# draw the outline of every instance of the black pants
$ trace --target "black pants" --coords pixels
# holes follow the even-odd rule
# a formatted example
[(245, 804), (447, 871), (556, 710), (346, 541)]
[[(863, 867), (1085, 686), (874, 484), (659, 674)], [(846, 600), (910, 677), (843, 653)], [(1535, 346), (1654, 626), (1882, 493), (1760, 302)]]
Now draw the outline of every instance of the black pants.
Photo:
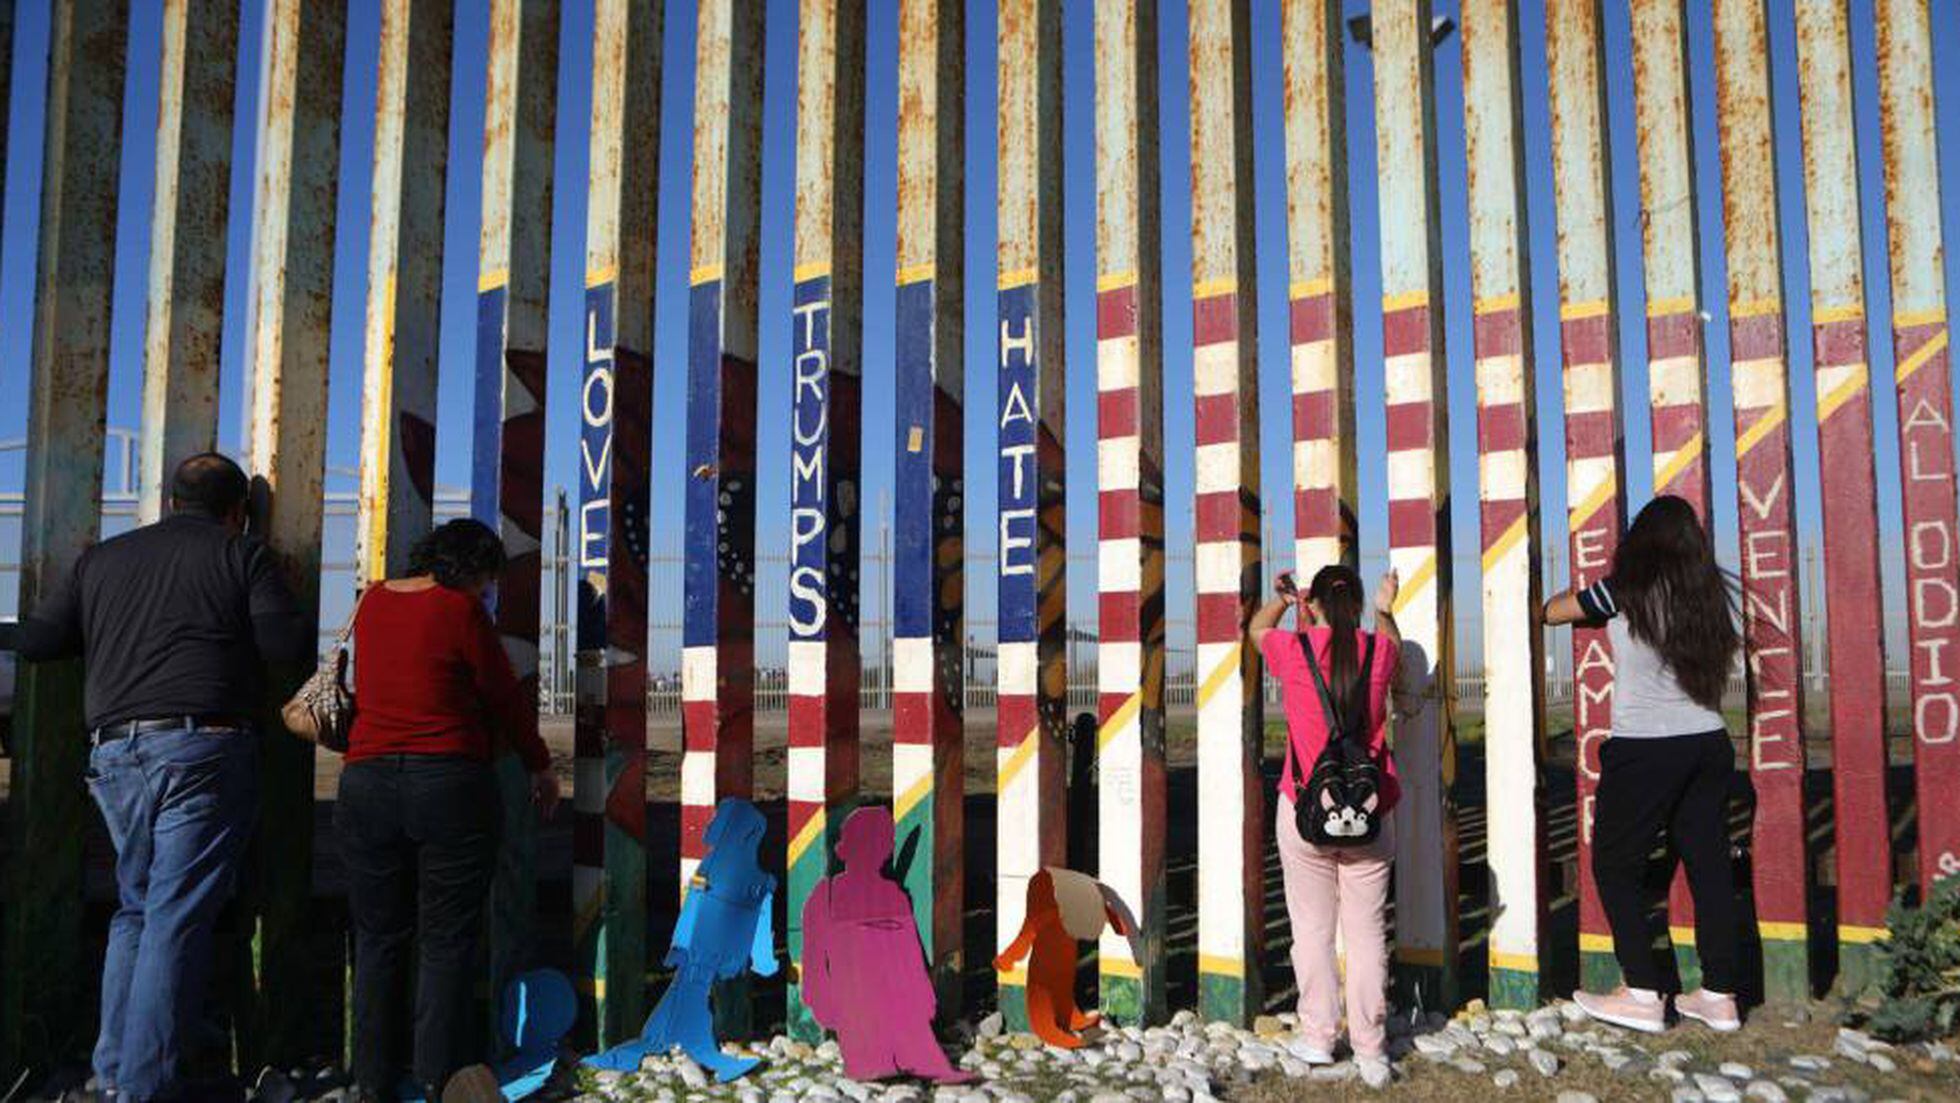
[(378, 1099), (393, 1100), (403, 1072), (398, 1042), (404, 1033), (412, 950), (414, 954), (413, 1079), (437, 1091), (454, 1071), (478, 1061), (484, 1032), (473, 1000), (478, 974), (477, 944), (498, 850), (500, 799), (490, 765), (460, 756), (392, 755), (350, 764), (341, 777), (336, 821), (347, 878), (348, 904), (355, 935), (353, 1070), (357, 1084)]
[[(1735, 994), (1738, 971), (1738, 922), (1726, 815), (1728, 793), (1734, 770), (1732, 745), (1726, 730), (1686, 736), (1654, 739), (1611, 738), (1603, 744), (1593, 827), (1593, 877), (1614, 938), (1616, 957), (1629, 987), (1658, 990), (1668, 987), (1654, 953), (1650, 916), (1658, 891), (1647, 880), (1650, 855), (1663, 833), (1685, 868), (1695, 908), (1696, 944), (1705, 988)], [(1672, 879), (1671, 861), (1662, 882)]]

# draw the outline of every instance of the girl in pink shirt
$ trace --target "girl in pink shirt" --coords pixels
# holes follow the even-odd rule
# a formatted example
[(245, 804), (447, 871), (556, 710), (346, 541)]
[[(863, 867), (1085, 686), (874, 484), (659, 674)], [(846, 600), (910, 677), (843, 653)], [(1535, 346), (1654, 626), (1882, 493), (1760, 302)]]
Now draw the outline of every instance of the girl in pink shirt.
[[(1311, 1064), (1331, 1064), (1342, 1015), (1340, 969), (1335, 950), (1337, 928), (1346, 950), (1346, 1005), (1349, 1040), (1363, 1081), (1376, 1088), (1390, 1079), (1385, 1049), (1388, 955), (1384, 918), (1395, 846), (1392, 810), (1399, 798), (1399, 780), (1385, 736), (1390, 692), (1398, 665), (1400, 639), (1391, 613), (1400, 582), (1393, 570), (1382, 579), (1375, 596), (1374, 633), (1360, 631), (1363, 583), (1355, 570), (1339, 564), (1321, 568), (1302, 597), (1287, 574), (1278, 579), (1275, 596), (1248, 623), (1248, 636), (1281, 686), (1288, 731), (1287, 767), (1282, 771), (1276, 827), (1292, 936), (1291, 955), (1299, 991), (1300, 1037), (1288, 1046), (1295, 1056)], [(1300, 837), (1293, 810), (1299, 787), (1326, 746), (1330, 732), (1304, 651), (1309, 645), (1343, 717), (1365, 710), (1369, 748), (1380, 768), (1382, 829), (1374, 841), (1360, 846), (1317, 846)], [(1277, 627), (1289, 606), (1299, 611), (1298, 634)], [(1372, 649), (1372, 663), (1364, 663), (1365, 648)]]

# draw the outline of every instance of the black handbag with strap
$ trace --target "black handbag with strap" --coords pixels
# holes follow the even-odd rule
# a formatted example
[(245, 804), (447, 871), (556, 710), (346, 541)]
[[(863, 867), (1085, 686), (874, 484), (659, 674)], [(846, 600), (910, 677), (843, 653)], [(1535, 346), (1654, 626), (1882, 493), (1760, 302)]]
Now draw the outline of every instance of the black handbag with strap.
[(1316, 846), (1361, 846), (1373, 842), (1381, 833), (1381, 767), (1370, 747), (1369, 716), (1366, 694), (1371, 678), (1375, 647), (1373, 635), (1363, 635), (1365, 653), (1357, 681), (1361, 705), (1351, 717), (1337, 706), (1317, 660), (1310, 637), (1303, 633), (1299, 639), (1326, 721), (1329, 738), (1302, 785), (1298, 761), (1289, 738), (1287, 760), (1296, 782), (1295, 819), (1299, 837)]

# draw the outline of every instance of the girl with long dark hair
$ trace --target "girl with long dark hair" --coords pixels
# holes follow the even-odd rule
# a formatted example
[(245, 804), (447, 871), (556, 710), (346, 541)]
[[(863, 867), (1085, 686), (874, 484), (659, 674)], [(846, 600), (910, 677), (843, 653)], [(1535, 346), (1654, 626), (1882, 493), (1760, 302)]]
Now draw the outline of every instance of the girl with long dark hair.
[[(1400, 639), (1392, 613), (1400, 582), (1393, 570), (1383, 578), (1374, 595), (1374, 633), (1361, 631), (1365, 586), (1354, 569), (1336, 563), (1319, 569), (1303, 596), (1287, 574), (1279, 577), (1273, 598), (1249, 619), (1246, 635), (1263, 657), (1268, 672), (1281, 682), (1288, 732), (1288, 768), (1281, 776), (1276, 831), (1292, 933), (1292, 958), (1299, 994), (1300, 1036), (1287, 1045), (1294, 1056), (1311, 1064), (1331, 1064), (1342, 1016), (1342, 979), (1336, 952), (1337, 929), (1346, 950), (1345, 1005), (1349, 1038), (1360, 1077), (1371, 1087), (1383, 1087), (1390, 1078), (1385, 1036), (1388, 957), (1385, 915), (1395, 845), (1392, 810), (1399, 796), (1399, 783), (1385, 737), (1389, 695), (1398, 663)], [(1382, 827), (1374, 839), (1358, 846), (1316, 845), (1302, 836), (1293, 809), (1305, 796), (1303, 782), (1329, 743), (1329, 722), (1313, 678), (1315, 667), (1322, 672), (1343, 731), (1366, 731), (1367, 750), (1381, 775), (1376, 810)], [(1299, 632), (1286, 632), (1277, 627), (1288, 607), (1298, 610)]]
[(1674, 1012), (1723, 1032), (1737, 1029), (1738, 931), (1726, 812), (1735, 756), (1720, 704), (1740, 644), (1734, 585), (1717, 563), (1703, 523), (1688, 501), (1664, 494), (1643, 507), (1616, 549), (1610, 574), (1590, 585), (1567, 590), (1546, 603), (1546, 624), (1605, 623), (1615, 657), (1611, 737), (1602, 745), (1593, 819), (1593, 874), (1626, 984), (1609, 994), (1576, 993), (1575, 1002), (1594, 1018), (1632, 1029), (1658, 1033), (1666, 1027), (1665, 975), (1654, 954), (1648, 918), (1654, 902), (1644, 887), (1649, 855), (1663, 834), (1684, 865), (1695, 907), (1696, 943), (1704, 986), (1673, 998)]

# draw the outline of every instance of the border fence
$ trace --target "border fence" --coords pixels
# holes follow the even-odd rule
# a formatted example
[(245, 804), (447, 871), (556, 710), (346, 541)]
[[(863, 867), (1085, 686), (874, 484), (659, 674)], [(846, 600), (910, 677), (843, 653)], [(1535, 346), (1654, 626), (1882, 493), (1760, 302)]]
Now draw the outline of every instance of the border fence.
[[(1394, 984), (1406, 1002), (1454, 1006), (1475, 963), (1492, 1001), (1528, 1007), (1558, 975), (1611, 981), (1610, 942), (1589, 872), (1598, 751), (1612, 725), (1611, 654), (1597, 629), (1547, 637), (1534, 618), (1546, 579), (1598, 577), (1627, 519), (1627, 473), (1739, 518), (1750, 899), (1765, 999), (1796, 999), (1874, 979), (1894, 890), (1960, 872), (1960, 575), (1930, 0), (1100, 0), (1095, 4), (1093, 165), (1063, 165), (1064, 0), (998, 0), (992, 26), (970, 21), (966, 0), (896, 0), (896, 266), (868, 272), (858, 247), (865, 204), (866, 4), (799, 0), (792, 311), (765, 318), (759, 292), (766, 22), (778, 6), (753, 0), (592, 0), (585, 226), (574, 241), (553, 240), (560, 0), (490, 0), (468, 494), (435, 486), (445, 183), (457, 11), (452, 0), (381, 0), (375, 69), (348, 68), (350, 5), (263, 0), (258, 73), (241, 78), (240, 5), (163, 3), (141, 429), (109, 434), (110, 323), (132, 8), (125, 0), (50, 0), (17, 606), (30, 609), (115, 524), (158, 516), (169, 461), (216, 441), (228, 226), (249, 218), (243, 451), (266, 535), (306, 608), (335, 618), (331, 570), (371, 580), (403, 566), (418, 535), (463, 508), (500, 529), (511, 564), (497, 587), (509, 655), (555, 712), (569, 689), (574, 738), (569, 929), (585, 1041), (608, 1043), (636, 1032), (647, 1005), (653, 925), (701, 857), (715, 802), (753, 793), (756, 708), (779, 701), (793, 715), (786, 798), (786, 910), (800, 916), (843, 810), (861, 795), (857, 747), (866, 695), (889, 706), (903, 871), (944, 1009), (956, 1014), (968, 970), (968, 903), (1017, 928), (1028, 877), (1066, 858), (1070, 711), (1093, 706), (1101, 875), (1141, 916), (1137, 946), (1167, 944), (1167, 839), (1195, 840), (1195, 982), (1179, 997), (1208, 1017), (1244, 1021), (1264, 1005), (1267, 842), (1260, 666), (1239, 628), (1276, 564), (1356, 558), (1361, 465), (1385, 469), (1387, 559), (1402, 574), (1403, 692), (1393, 733), (1405, 795), (1397, 833)], [(77, 662), (23, 664), (17, 673), (0, 919), (0, 1070), (79, 1048), (96, 972), (84, 901), (82, 673)], [(267, 739), (251, 872), (239, 1052), (285, 1068), (319, 1034), (314, 754)], [(328, 487), (326, 401), (342, 157), (369, 157), (359, 468), (352, 491)], [(544, 498), (548, 258), (581, 255), (576, 479), (549, 532)], [(1474, 409), (1450, 409), (1439, 88), (1462, 88)], [(995, 42), (993, 310), (968, 318), (968, 38)], [(537, 944), (539, 898), (522, 777), (503, 763), (510, 846), (492, 899), (492, 985)], [(1465, 947), (1456, 732), (1471, 684), (1483, 693), (1487, 937)], [(1069, 372), (1094, 376), (1095, 601), (1071, 605), (1066, 482), (1089, 476), (1065, 462)], [(657, 554), (649, 526), (654, 372), (686, 377), (684, 523), (677, 555)], [(1095, 355), (1064, 365), (1064, 180), (1090, 173), (1095, 191)], [(1166, 294), (1162, 90), (1189, 81), (1190, 298)], [(667, 21), (691, 19), (691, 179), (662, 179), (662, 55)], [(1103, 1007), (1119, 1022), (1168, 1012), (1165, 966), (1105, 940), (1097, 949)], [(865, 286), (894, 291), (894, 423), (867, 425), (862, 402)], [(654, 854), (646, 799), (649, 717), (679, 711), (678, 838)], [(758, 434), (790, 438), (789, 547), (778, 569), (756, 547)], [(1262, 393), (1258, 368), (1258, 257), (1285, 250), (1289, 387)], [(1909, 740), (1888, 740), (1881, 562), (1903, 557)], [(659, 194), (687, 195), (690, 229), (684, 316), (654, 318)], [(991, 840), (967, 831), (965, 710), (992, 704), (996, 815)], [(1167, 403), (1189, 409), (1192, 538), (1168, 547)], [(792, 327), (789, 424), (758, 426), (759, 327)], [(1195, 715), (1195, 806), (1174, 824), (1167, 795), (1166, 711), (1186, 696)], [(1612, 166), (1636, 163), (1643, 295), (1618, 280)], [(1285, 142), (1254, 152), (1254, 42), (1277, 35)], [(1525, 104), (1548, 110), (1552, 219), (1529, 219)], [(1853, 72), (1876, 68), (1882, 187), (1862, 189)], [(1798, 433), (1815, 436), (1823, 476), (1814, 562), (1802, 548), (1796, 510)], [(1350, 96), (1374, 119), (1375, 218), (1350, 194)], [(1563, 488), (1540, 487), (1538, 384), (1556, 385), (1566, 451)], [(1284, 246), (1255, 231), (1254, 163), (1285, 160)], [(1261, 486), (1262, 400), (1290, 411), (1291, 478)], [(1883, 207), (1891, 317), (1874, 317), (1865, 283), (1867, 208)], [(861, 509), (862, 451), (892, 455), (889, 532), (871, 531)], [(1794, 84), (1802, 182), (1779, 181), (1773, 88)], [(372, 148), (343, 142), (343, 81), (373, 79)], [(1552, 784), (1577, 812), (1571, 870), (1547, 861)], [(1165, 387), (1166, 317), (1189, 315), (1191, 388)], [(250, 210), (228, 210), (233, 135), (247, 128), (255, 151)], [(1568, 701), (1575, 761), (1571, 782), (1551, 769), (1549, 708)], [(1475, 531), (1451, 531), (1451, 465), (1475, 467)], [(1630, 19), (1633, 84), (1608, 71), (1606, 11)], [(1692, 119), (1713, 113), (1720, 164), (1718, 196), (1698, 171)], [(993, 462), (966, 466), (965, 403), (986, 403)], [(1379, 329), (1382, 394), (1356, 386), (1357, 329)], [(1628, 394), (1620, 334), (1645, 328), (1645, 396)], [(1697, 212), (1719, 205), (1724, 272), (1705, 271)], [(985, 541), (968, 540), (967, 487), (998, 489)], [(1550, 572), (1541, 509), (1565, 509), (1565, 572)], [(1893, 401), (1899, 463), (1881, 473), (1874, 410)], [(1903, 532), (1881, 541), (1880, 478), (1899, 480)], [(1828, 870), (1819, 871), (1811, 778), (1829, 789)], [(1710, 386), (1710, 326), (1727, 328), (1730, 387)], [(1293, 495), (1294, 532), (1270, 538), (1261, 501)], [(1188, 50), (1164, 68), (1160, 18), (1182, 14)], [(1576, 945), (1551, 938), (1552, 901), (1576, 898)], [(1714, 470), (1711, 432), (1733, 420), (1735, 474)], [(1382, 451), (1360, 455), (1357, 410), (1382, 414)], [(683, 326), (686, 355), (654, 365), (654, 332)], [(1631, 96), (1635, 143), (1615, 142), (1608, 103)], [(1451, 457), (1451, 415), (1475, 420), (1475, 455)], [(1805, 739), (1805, 693), (1827, 687), (1828, 722)], [(965, 602), (969, 575), (998, 578), (994, 610)], [(676, 625), (650, 621), (649, 593), (679, 591)], [(1692, 94), (1691, 58), (1713, 56), (1715, 95)], [(996, 998), (1014, 1023), (1025, 977), (1000, 976)], [(963, 353), (970, 323), (993, 336), (993, 363)], [(1369, 51), (1372, 87), (1348, 87), (1348, 53)], [(1555, 261), (1556, 296), (1533, 295), (1530, 265)], [(992, 869), (989, 900), (969, 901), (965, 871)], [(1378, 268), (1380, 301), (1362, 304), (1358, 263)], [(1624, 425), (1645, 418), (1649, 454), (1628, 454)], [(239, 80), (257, 82), (255, 117), (235, 118)], [(1188, 559), (1189, 594), (1167, 593), (1167, 565)], [(1912, 802), (1887, 801), (1894, 769), (1911, 772)], [(307, 672), (276, 670), (267, 709)], [(126, 473), (104, 519), (105, 462)]]

